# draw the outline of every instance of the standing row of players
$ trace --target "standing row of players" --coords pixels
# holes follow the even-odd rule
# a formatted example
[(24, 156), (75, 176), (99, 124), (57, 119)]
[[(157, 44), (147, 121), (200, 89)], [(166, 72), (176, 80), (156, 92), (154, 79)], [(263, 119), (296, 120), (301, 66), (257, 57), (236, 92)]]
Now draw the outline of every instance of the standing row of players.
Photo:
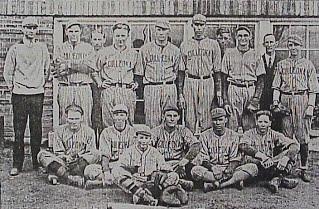
[[(56, 48), (53, 74), (59, 80), (59, 92), (58, 101), (60, 109), (61, 121), (65, 121), (67, 114), (63, 113), (70, 107), (79, 106), (85, 124), (91, 125), (91, 115), (93, 103), (91, 86), (92, 80), (102, 89), (101, 96), (101, 103), (104, 126), (112, 126), (112, 111), (116, 104), (124, 104), (127, 108), (127, 114), (130, 122), (133, 123), (136, 99), (135, 90), (144, 85), (145, 114), (146, 124), (153, 129), (160, 124), (165, 106), (178, 104), (181, 109), (185, 109), (185, 123), (192, 133), (203, 135), (214, 123), (213, 118), (210, 111), (214, 105), (225, 108), (217, 110), (224, 116), (225, 111), (230, 116), (227, 120), (229, 128), (236, 132), (240, 126), (246, 131), (255, 126), (255, 116), (261, 105), (268, 110), (271, 103), (275, 111), (284, 106), (288, 111), (282, 121), (282, 131), (286, 136), (291, 138), (295, 137), (300, 143), (301, 164), (301, 176), (303, 180), (309, 181), (306, 171), (307, 165), (309, 134), (311, 119), (319, 87), (313, 64), (308, 60), (301, 57), (302, 39), (294, 34), (288, 38), (289, 58), (279, 62), (274, 52), (276, 43), (274, 35), (268, 34), (264, 37), (266, 53), (263, 57), (248, 45), (253, 35), (247, 27), (237, 27), (236, 32), (237, 47), (221, 51), (219, 44), (215, 41), (204, 36), (206, 18), (202, 15), (195, 15), (192, 20), (192, 26), (194, 30), (194, 37), (182, 43), (180, 49), (168, 41), (170, 26), (167, 21), (158, 21), (155, 26), (155, 40), (142, 46), (139, 53), (127, 46), (127, 40), (130, 29), (127, 24), (121, 23), (114, 25), (113, 30), (114, 45), (95, 52), (92, 46), (80, 41), (81, 31), (81, 25), (76, 22), (70, 22), (66, 27), (67, 41)], [(10, 48), (5, 63), (4, 77), (13, 95), (12, 99), (14, 114), (15, 137), (13, 175), (17, 174), (22, 169), (23, 161), (23, 136), (27, 115), (33, 116), (34, 112), (21, 111), (25, 109), (24, 100), (31, 103), (38, 99), (29, 95), (40, 96), (43, 104), (43, 87), (45, 76), (41, 73), (42, 68), (47, 72), (49, 60), (47, 50), (43, 45), (34, 43), (34, 35), (38, 25), (36, 21), (29, 18), (23, 22), (24, 38), (22, 42)], [(39, 131), (32, 125), (31, 132), (32, 155), (34, 167), (38, 167), (36, 158), (39, 144), (34, 138), (39, 138)], [(204, 175), (209, 173), (200, 168), (195, 167), (198, 172)], [(218, 187), (224, 185), (212, 181), (213, 185)], [(247, 153), (252, 155), (257, 154), (248, 149)], [(35, 48), (33, 53), (29, 53), (28, 48)], [(26, 116), (21, 124), (18, 118)], [(245, 173), (254, 174), (248, 168)], [(260, 157), (264, 161), (268, 161), (266, 157)], [(76, 144), (70, 141), (72, 147)], [(271, 165), (273, 161), (264, 164)], [(282, 167), (282, 161), (278, 166)]]

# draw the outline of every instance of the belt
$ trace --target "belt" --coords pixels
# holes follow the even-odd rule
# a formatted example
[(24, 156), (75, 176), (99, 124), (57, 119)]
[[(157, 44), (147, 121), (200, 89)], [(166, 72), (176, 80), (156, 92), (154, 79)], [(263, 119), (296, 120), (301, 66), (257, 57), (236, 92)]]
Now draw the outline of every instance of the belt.
[(232, 85), (239, 87), (245, 87), (247, 88), (255, 85), (255, 82), (253, 81), (251, 81), (237, 82), (229, 80), (227, 81)]
[(174, 81), (168, 81), (166, 82), (151, 82), (143, 84), (146, 86), (149, 85), (164, 85), (168, 84), (166, 85), (174, 84)]
[(60, 86), (79, 86), (77, 87), (82, 86), (87, 86), (90, 84), (88, 83), (74, 83), (70, 82), (72, 83), (59, 83)]
[(203, 76), (200, 76), (189, 74), (187, 72), (186, 76), (189, 78), (196, 79), (205, 79), (203, 80), (208, 79), (212, 77), (212, 75)]
[(309, 91), (306, 90), (304, 91), (290, 92), (281, 92), (281, 94), (288, 95), (303, 95), (307, 93)]
[(110, 83), (107, 85), (111, 86), (123, 88), (128, 88), (128, 89), (132, 88), (132, 84), (120, 83)]

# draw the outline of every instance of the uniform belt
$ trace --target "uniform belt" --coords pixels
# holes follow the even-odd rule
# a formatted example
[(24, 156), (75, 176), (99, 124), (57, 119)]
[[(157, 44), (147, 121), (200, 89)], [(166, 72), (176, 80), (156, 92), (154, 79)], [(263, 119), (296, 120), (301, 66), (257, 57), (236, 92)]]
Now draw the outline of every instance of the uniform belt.
[(132, 88), (132, 84), (120, 83), (110, 83), (107, 85), (111, 86), (123, 88), (128, 88), (128, 89)]
[(166, 82), (151, 82), (143, 84), (146, 86), (147, 85), (163, 85), (168, 84), (166, 85), (174, 84), (174, 81), (168, 81)]
[(281, 92), (281, 94), (288, 95), (303, 95), (308, 93), (309, 92), (305, 90), (305, 91), (290, 92)]
[(188, 73), (185, 75), (189, 78), (196, 79), (205, 79), (203, 80), (208, 79), (212, 77), (212, 75), (202, 76), (193, 75)]
[(255, 85), (255, 82), (253, 81), (235, 82), (237, 81), (228, 80), (228, 82), (232, 85), (239, 87), (247, 87), (247, 88)]
[(61, 83), (58, 85), (63, 86), (87, 86), (90, 84), (88, 83), (75, 83), (69, 82), (71, 83)]

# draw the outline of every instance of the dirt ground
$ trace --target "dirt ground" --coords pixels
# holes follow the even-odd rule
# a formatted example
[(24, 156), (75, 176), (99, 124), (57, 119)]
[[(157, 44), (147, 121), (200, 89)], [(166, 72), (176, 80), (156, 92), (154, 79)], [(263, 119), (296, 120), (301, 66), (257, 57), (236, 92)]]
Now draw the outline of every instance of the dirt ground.
[[(41, 172), (31, 170), (31, 160), (28, 155), (26, 159), (23, 173), (16, 177), (10, 177), (8, 173), (11, 166), (11, 154), (9, 148), (1, 153), (0, 163), (1, 191), (1, 209), (20, 209), (24, 208), (33, 209), (39, 208), (52, 209), (100, 209), (105, 208), (112, 203), (131, 203), (131, 197), (124, 193), (119, 189), (115, 187), (107, 189), (96, 189), (87, 191), (83, 189), (65, 185), (61, 185), (53, 186), (48, 184), (46, 180), (46, 175)], [(293, 190), (281, 189), (278, 194), (272, 194), (266, 189), (262, 187), (250, 185), (246, 187), (241, 191), (231, 188), (207, 193), (197, 190), (190, 193), (190, 200), (188, 205), (181, 208), (204, 209), (314, 209), (318, 208), (319, 202), (319, 176), (318, 153), (312, 153), (312, 158), (316, 155), (315, 160), (310, 161), (313, 180), (311, 183), (300, 182), (297, 188)], [(113, 206), (112, 208), (127, 208), (134, 209), (131, 206)]]

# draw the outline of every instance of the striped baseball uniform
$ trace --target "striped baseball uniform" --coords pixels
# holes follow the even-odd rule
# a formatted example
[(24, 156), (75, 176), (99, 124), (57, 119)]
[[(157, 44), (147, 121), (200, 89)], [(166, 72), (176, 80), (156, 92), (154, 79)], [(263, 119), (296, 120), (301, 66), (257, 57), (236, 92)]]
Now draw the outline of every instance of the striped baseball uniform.
[(308, 97), (309, 93), (319, 93), (319, 86), (316, 74), (316, 70), (312, 62), (304, 58), (296, 60), (290, 58), (286, 58), (288, 59), (283, 60), (278, 63), (277, 68), (273, 82), (272, 88), (281, 91), (281, 103), (290, 109), (291, 115), (283, 117), (283, 133), (290, 138), (293, 138), (294, 134), (300, 144), (304, 144), (308, 142), (310, 138), (311, 118), (305, 118), (304, 115), (306, 109), (308, 105)]
[(176, 46), (169, 42), (168, 42), (166, 46), (162, 47), (156, 44), (154, 40), (142, 46), (140, 50), (137, 70), (137, 74), (143, 76), (143, 82), (145, 86), (144, 91), (145, 111), (145, 124), (152, 128), (158, 126), (161, 122), (162, 114), (161, 114), (164, 107), (167, 103), (173, 103), (177, 104), (177, 89), (175, 83), (177, 75), (177, 71), (179, 67), (180, 59), (180, 50)]
[(54, 132), (53, 149), (53, 153), (46, 151), (40, 151), (37, 157), (39, 162), (42, 166), (46, 168), (53, 162), (57, 162), (64, 166), (68, 166), (60, 156), (65, 155), (69, 155), (73, 156), (77, 155), (84, 158), (89, 164), (96, 163), (100, 160), (96, 148), (95, 134), (93, 129), (88, 126), (84, 124), (81, 125), (79, 130), (73, 133), (69, 128), (67, 123), (58, 127)]
[[(82, 107), (84, 114), (84, 123), (91, 126), (91, 115), (93, 103), (92, 94), (91, 88), (89, 84), (92, 83), (91, 75), (86, 73), (78, 72), (73, 72), (72, 74), (63, 76), (58, 78), (59, 84), (58, 96), (58, 100), (60, 116), (60, 125), (65, 123), (66, 116), (64, 112), (65, 108), (71, 104), (74, 103)], [(71, 65), (77, 65), (83, 68), (86, 68), (87, 58), (90, 54), (94, 53), (94, 49), (90, 44), (83, 42), (78, 43), (74, 48), (69, 42), (65, 42), (55, 48), (55, 59), (58, 60), (58, 63), (67, 63)]]
[(153, 139), (153, 145), (164, 157), (166, 161), (178, 161), (182, 159), (186, 153), (187, 148), (188, 148), (192, 145), (198, 142), (198, 140), (189, 129), (183, 126), (179, 125), (176, 126), (174, 132), (170, 133), (164, 129), (164, 124), (160, 124), (162, 125), (156, 127), (152, 129)]
[[(212, 172), (217, 176), (222, 174), (223, 172), (228, 166), (232, 161), (241, 161), (241, 156), (238, 152), (239, 139), (239, 135), (235, 132), (227, 128), (226, 127), (225, 132), (221, 137), (215, 134), (212, 128), (211, 128), (201, 133), (199, 139), (202, 145), (201, 153), (198, 156), (193, 162), (199, 166), (195, 166), (192, 170), (192, 175), (195, 180), (202, 180), (204, 173), (209, 170), (203, 166), (204, 160), (213, 166)], [(249, 164), (245, 164), (236, 168), (238, 170), (244, 170), (252, 176), (256, 176), (256, 170), (253, 168), (256, 167)]]
[(186, 106), (186, 126), (193, 132), (195, 132), (196, 126), (196, 122), (198, 123), (201, 130), (202, 131), (210, 127), (212, 122), (210, 112), (211, 107), (215, 93), (215, 86), (213, 76), (214, 73), (220, 71), (221, 61), (221, 54), (219, 45), (217, 41), (207, 38), (200, 40), (191, 39), (183, 42), (181, 46), (182, 59), (180, 67), (180, 71), (185, 71), (185, 80), (183, 90)]
[(103, 89), (101, 93), (101, 101), (103, 122), (106, 127), (113, 125), (111, 109), (118, 104), (124, 104), (128, 107), (129, 111), (129, 119), (132, 125), (134, 121), (134, 117), (136, 102), (136, 93), (132, 89), (133, 79), (134, 77), (138, 54), (134, 49), (128, 48), (121, 50), (116, 49), (113, 45), (102, 49), (99, 51), (96, 59), (96, 63), (91, 67), (95, 68), (100, 74), (102, 80), (110, 84), (108, 88)]
[(255, 125), (254, 115), (246, 110), (248, 103), (254, 95), (255, 91), (255, 84), (257, 80), (257, 77), (266, 73), (263, 62), (261, 57), (256, 50), (250, 49), (246, 52), (241, 52), (236, 48), (231, 48), (226, 50), (222, 63), (222, 67), (221, 72), (227, 75), (228, 87), (228, 98), (225, 98), (229, 103), (232, 109), (233, 115), (229, 119), (229, 127), (233, 130), (237, 131), (238, 127), (242, 126), (245, 131), (251, 128)]

